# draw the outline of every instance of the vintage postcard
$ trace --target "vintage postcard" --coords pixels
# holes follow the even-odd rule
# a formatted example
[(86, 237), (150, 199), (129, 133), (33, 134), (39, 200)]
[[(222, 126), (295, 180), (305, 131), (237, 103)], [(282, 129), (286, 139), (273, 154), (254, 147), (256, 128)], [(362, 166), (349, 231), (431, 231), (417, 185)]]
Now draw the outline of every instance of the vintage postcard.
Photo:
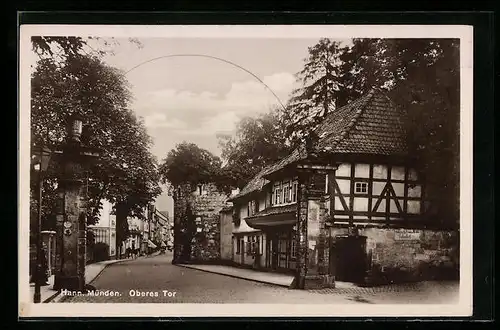
[(472, 316), (472, 26), (311, 25), (267, 26), (174, 26), (20, 25), (19, 174), (19, 317), (151, 316), (159, 317), (279, 317)]

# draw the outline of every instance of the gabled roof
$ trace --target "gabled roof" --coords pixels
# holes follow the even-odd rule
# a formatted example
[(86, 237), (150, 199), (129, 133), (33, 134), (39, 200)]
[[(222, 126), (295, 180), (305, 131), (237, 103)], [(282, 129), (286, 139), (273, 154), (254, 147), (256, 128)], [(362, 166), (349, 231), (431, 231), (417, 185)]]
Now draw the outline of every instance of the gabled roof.
[(270, 166), (267, 166), (256, 175), (243, 187), (239, 193), (232, 197), (227, 200), (229, 202), (239, 199), (242, 197), (254, 192), (259, 191), (266, 185), (269, 181), (263, 178), (263, 176), (270, 168)]
[[(318, 153), (339, 154), (366, 154), (394, 156), (407, 156), (406, 133), (404, 126), (404, 113), (397, 109), (387, 96), (381, 91), (374, 89), (358, 99), (328, 114), (315, 131), (318, 139), (311, 150)], [(291, 164), (309, 157), (305, 147), (301, 145), (289, 155), (275, 164), (266, 171), (265, 176), (280, 170)]]

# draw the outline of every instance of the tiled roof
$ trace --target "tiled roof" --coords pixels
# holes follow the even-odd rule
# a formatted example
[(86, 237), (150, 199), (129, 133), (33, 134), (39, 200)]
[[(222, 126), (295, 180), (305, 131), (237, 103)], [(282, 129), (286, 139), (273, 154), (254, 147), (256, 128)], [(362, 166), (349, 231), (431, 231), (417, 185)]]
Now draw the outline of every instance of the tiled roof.
[(271, 215), (287, 213), (292, 213), (296, 212), (297, 208), (297, 204), (292, 204), (288, 205), (280, 206), (268, 208), (256, 213), (253, 215), (246, 218), (244, 219), (249, 219), (263, 217)]
[[(329, 114), (325, 118), (315, 131), (318, 139), (313, 147), (315, 152), (321, 153), (346, 154), (366, 154), (407, 156), (406, 133), (404, 128), (403, 119), (404, 114), (398, 110), (383, 92), (373, 89), (369, 93)], [(266, 171), (265, 175), (275, 172), (297, 161), (307, 158), (307, 154), (304, 146), (300, 146), (288, 156), (276, 163)]]
[(270, 167), (268, 167), (270, 166), (266, 167), (262, 170), (243, 187), (239, 193), (232, 197), (228, 199), (229, 202), (238, 199), (251, 193), (256, 191), (260, 191), (269, 181), (263, 178), (262, 175), (268, 171)]

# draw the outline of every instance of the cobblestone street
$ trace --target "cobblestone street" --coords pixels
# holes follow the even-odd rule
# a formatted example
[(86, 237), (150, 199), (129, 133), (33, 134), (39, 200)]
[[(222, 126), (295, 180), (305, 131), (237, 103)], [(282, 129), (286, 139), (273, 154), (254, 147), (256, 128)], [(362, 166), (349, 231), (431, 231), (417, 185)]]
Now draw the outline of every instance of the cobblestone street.
[(125, 303), (300, 303), (357, 303), (337, 295), (327, 296), (323, 294), (292, 290), (277, 286), (254, 282), (171, 265), (171, 254), (128, 261), (107, 267), (96, 279), (92, 284), (96, 288), (96, 292), (110, 290), (117, 294), (113, 296), (92, 296), (88, 295), (76, 296), (66, 296), (60, 302), (83, 302), (102, 303), (106, 302)]
[[(372, 289), (303, 291), (293, 290), (278, 286), (254, 282), (177, 266), (171, 264), (171, 255), (167, 254), (123, 262), (109, 266), (93, 281), (92, 285), (96, 288), (95, 295), (66, 296), (59, 302), (90, 303), (103, 303), (107, 302), (122, 303), (287, 303), (302, 304), (307, 303), (326, 304), (401, 303), (453, 303), (450, 296), (454, 294), (453, 286), (447, 287), (443, 285), (443, 290), (435, 292), (430, 300), (428, 292), (419, 292), (415, 295), (415, 289), (397, 290), (382, 292)], [(107, 292), (107, 296), (98, 294)]]

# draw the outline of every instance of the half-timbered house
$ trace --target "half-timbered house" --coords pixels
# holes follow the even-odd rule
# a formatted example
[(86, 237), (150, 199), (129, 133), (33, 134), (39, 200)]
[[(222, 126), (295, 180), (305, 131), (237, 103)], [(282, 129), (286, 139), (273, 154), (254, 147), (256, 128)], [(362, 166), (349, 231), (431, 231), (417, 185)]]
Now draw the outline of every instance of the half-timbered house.
[(288, 156), (262, 171), (234, 200), (235, 205), (246, 206), (245, 225), (259, 232), (263, 266), (270, 269), (296, 272), (295, 286), (302, 288), (309, 285), (332, 286), (335, 280), (361, 283), (388, 282), (402, 280), (417, 280), (430, 278), (433, 269), (444, 275), (443, 269), (454, 271), (458, 269), (457, 230), (451, 226), (443, 227), (442, 223), (433, 223), (426, 216), (425, 180), (419, 172), (418, 160), (409, 155), (403, 110), (395, 106), (382, 91), (372, 90), (364, 96), (329, 114), (312, 134), (315, 138), (297, 148)]

